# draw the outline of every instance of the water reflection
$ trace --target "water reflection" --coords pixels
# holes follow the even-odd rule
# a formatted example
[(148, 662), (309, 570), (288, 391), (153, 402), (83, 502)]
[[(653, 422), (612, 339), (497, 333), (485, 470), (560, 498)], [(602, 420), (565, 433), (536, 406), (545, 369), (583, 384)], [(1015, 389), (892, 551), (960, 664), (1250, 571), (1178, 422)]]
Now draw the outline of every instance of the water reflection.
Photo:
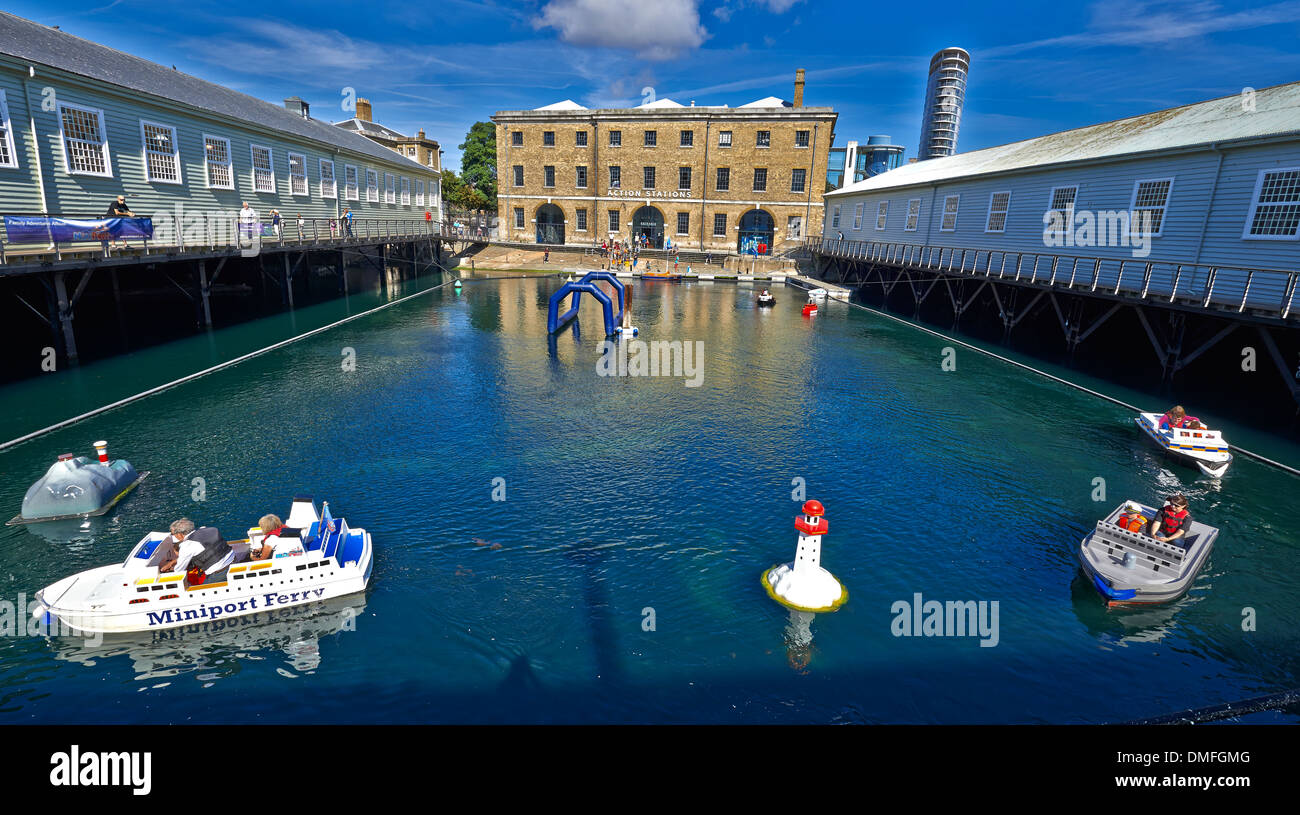
[(279, 651), (286, 659), (276, 672), (288, 678), (315, 671), (321, 664), (320, 641), (334, 634), (357, 631), (357, 619), (365, 607), (365, 595), (356, 595), (302, 606), (201, 623), (163, 631), (103, 636), (102, 641), (77, 637), (54, 637), (47, 639), (56, 658), (91, 668), (108, 659), (126, 655), (134, 667), (135, 679), (140, 682), (191, 674), (206, 684), (238, 675), (247, 663), (274, 658)]
[(1071, 588), (1072, 605), (1077, 617), (1093, 637), (1109, 642), (1125, 644), (1143, 642), (1151, 643), (1158, 642), (1176, 631), (1178, 615), (1202, 599), (1189, 594), (1171, 603), (1140, 606), (1127, 606), (1108, 607), (1092, 585), (1090, 580), (1080, 572), (1076, 572)]
[(807, 674), (812, 654), (812, 646), (813, 634), (811, 628), (811, 624), (816, 615), (809, 612), (798, 611), (792, 609), (789, 613), (789, 618), (784, 633), (784, 638), (787, 654), (787, 659), (790, 667), (800, 674)]

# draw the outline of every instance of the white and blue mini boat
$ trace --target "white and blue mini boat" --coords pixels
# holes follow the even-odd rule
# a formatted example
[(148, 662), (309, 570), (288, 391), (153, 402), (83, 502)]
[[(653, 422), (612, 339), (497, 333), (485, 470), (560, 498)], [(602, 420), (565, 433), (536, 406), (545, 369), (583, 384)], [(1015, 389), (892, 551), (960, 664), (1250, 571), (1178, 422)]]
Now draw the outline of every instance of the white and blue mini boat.
[(1171, 456), (1198, 467), (1203, 473), (1212, 477), (1219, 477), (1225, 474), (1233, 459), (1230, 446), (1223, 437), (1221, 432), (1209, 429), (1173, 428), (1163, 430), (1159, 427), (1162, 415), (1155, 413), (1141, 413), (1134, 420), (1143, 433)]
[(224, 577), (191, 586), (184, 572), (159, 573), (159, 565), (170, 556), (169, 533), (151, 532), (135, 546), (123, 563), (100, 567), (67, 577), (37, 592), (32, 615), (53, 626), (56, 622), (76, 632), (107, 633), (150, 631), (287, 608), (365, 591), (374, 562), (371, 535), (361, 528), (349, 528), (345, 520), (332, 518), (326, 503), (319, 515), (311, 497), (296, 497), (285, 526), (301, 530), (302, 550), (253, 563), (243, 559), (254, 539), (229, 542), (236, 553), (236, 562), (227, 569)]

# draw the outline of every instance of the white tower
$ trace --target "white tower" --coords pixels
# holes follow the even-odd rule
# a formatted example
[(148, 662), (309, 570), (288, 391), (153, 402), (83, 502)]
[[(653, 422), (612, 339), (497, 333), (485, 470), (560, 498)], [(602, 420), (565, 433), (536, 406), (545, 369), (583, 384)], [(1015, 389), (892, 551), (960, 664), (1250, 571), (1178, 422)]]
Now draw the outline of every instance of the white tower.
[(834, 611), (847, 600), (848, 594), (838, 579), (820, 565), (822, 537), (829, 532), (822, 504), (814, 499), (803, 504), (803, 515), (796, 518), (795, 527), (799, 531), (795, 561), (770, 568), (763, 576), (763, 585), (774, 599), (792, 609), (807, 612), (823, 612)]

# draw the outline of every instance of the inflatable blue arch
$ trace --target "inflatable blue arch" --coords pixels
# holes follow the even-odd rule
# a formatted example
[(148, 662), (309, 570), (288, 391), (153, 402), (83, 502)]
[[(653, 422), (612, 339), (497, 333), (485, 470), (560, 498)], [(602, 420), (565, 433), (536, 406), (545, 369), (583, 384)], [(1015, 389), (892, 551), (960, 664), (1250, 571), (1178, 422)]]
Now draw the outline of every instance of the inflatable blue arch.
[[(602, 306), (603, 310), (606, 336), (615, 335), (617, 327), (621, 324), (625, 307), (625, 287), (612, 273), (604, 271), (594, 271), (587, 273), (580, 281), (568, 281), (550, 297), (548, 312), (548, 333), (554, 333), (560, 330), (578, 315), (581, 294), (587, 293), (593, 296)], [(614, 312), (612, 303), (608, 295), (596, 285), (599, 280), (611, 283), (618, 297), (618, 312)], [(572, 298), (570, 308), (563, 315), (559, 314), (560, 303), (571, 294)]]

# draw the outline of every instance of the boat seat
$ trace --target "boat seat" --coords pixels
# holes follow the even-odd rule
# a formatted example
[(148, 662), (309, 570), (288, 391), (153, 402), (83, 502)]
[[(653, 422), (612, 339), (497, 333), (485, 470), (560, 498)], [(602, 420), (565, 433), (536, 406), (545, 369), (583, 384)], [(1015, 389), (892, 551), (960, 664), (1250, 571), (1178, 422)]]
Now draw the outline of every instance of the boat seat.
[(315, 551), (321, 548), (322, 542), (319, 533), (319, 529), (320, 525), (318, 521), (314, 521), (302, 536), (304, 549), (307, 551)]
[(1181, 565), (1187, 553), (1186, 547), (1158, 541), (1144, 533), (1134, 533), (1108, 521), (1098, 521), (1095, 534), (1108, 545), (1133, 552), (1140, 557), (1150, 557), (1167, 561), (1172, 565)]
[(364, 550), (364, 534), (350, 532), (345, 543), (340, 549), (338, 560), (340, 565), (345, 565), (350, 562), (355, 563), (359, 563), (360, 558)]

